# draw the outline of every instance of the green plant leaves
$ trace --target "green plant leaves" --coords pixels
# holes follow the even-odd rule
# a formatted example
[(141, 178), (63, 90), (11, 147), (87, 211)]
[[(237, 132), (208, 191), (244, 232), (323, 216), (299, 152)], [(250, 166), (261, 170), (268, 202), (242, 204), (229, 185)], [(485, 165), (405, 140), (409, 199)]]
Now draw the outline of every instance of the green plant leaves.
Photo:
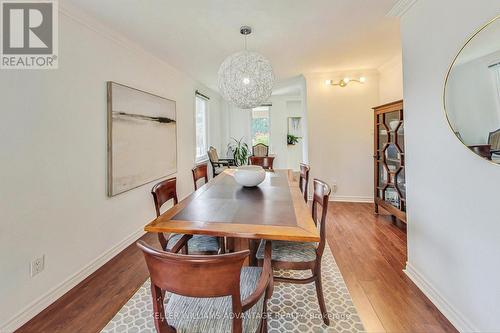
[(297, 144), (300, 138), (300, 137), (290, 134), (288, 134), (287, 137), (287, 144), (289, 145), (293, 145)]
[(247, 164), (247, 161), (250, 154), (249, 153), (249, 148), (246, 142), (243, 142), (244, 137), (243, 137), (238, 140), (234, 138), (231, 139), (235, 142), (229, 142), (228, 146), (234, 153), (234, 158), (237, 165), (239, 166)]

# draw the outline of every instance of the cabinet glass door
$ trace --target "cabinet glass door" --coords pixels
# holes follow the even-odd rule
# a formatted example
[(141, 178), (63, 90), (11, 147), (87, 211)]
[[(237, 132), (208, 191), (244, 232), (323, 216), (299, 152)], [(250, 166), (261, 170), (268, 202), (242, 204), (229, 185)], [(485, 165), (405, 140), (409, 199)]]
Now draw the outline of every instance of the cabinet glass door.
[(379, 198), (391, 205), (404, 211), (405, 207), (406, 190), (405, 183), (404, 156), (404, 136), (403, 115), (402, 110), (377, 115), (377, 135), (378, 139), (376, 156), (377, 160), (378, 179), (376, 192)]

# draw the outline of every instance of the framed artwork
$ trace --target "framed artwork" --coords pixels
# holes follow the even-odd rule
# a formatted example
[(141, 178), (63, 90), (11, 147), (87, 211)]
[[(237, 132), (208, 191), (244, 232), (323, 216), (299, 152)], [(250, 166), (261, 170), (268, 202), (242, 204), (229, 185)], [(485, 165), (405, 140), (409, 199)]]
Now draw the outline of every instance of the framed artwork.
[(176, 102), (153, 94), (113, 82), (107, 82), (108, 156), (108, 196), (114, 196), (153, 181), (167, 176), (177, 172), (177, 139), (176, 116)]

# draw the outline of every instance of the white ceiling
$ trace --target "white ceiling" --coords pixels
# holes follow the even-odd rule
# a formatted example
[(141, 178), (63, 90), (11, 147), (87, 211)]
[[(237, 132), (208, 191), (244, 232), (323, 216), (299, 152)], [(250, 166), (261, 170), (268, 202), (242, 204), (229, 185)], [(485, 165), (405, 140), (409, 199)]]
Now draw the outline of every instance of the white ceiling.
[(400, 51), (398, 19), (384, 16), (398, 0), (187, 0), (65, 0), (71, 4), (79, 7), (136, 43), (212, 88), (216, 87), (217, 73), (219, 66), (226, 56), (243, 48), (243, 39), (239, 33), (239, 26), (251, 25), (254, 31), (248, 40), (248, 48), (259, 52), (271, 60), (278, 81), (304, 73), (347, 70), (352, 69), (377, 68)]

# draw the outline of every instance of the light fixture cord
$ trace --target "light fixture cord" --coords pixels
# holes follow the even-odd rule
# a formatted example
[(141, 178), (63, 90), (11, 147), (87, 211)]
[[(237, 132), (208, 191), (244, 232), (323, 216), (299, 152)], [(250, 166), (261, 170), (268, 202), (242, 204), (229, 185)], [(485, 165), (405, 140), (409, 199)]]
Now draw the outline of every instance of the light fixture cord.
[(247, 35), (244, 35), (244, 43), (245, 51), (247, 51)]

